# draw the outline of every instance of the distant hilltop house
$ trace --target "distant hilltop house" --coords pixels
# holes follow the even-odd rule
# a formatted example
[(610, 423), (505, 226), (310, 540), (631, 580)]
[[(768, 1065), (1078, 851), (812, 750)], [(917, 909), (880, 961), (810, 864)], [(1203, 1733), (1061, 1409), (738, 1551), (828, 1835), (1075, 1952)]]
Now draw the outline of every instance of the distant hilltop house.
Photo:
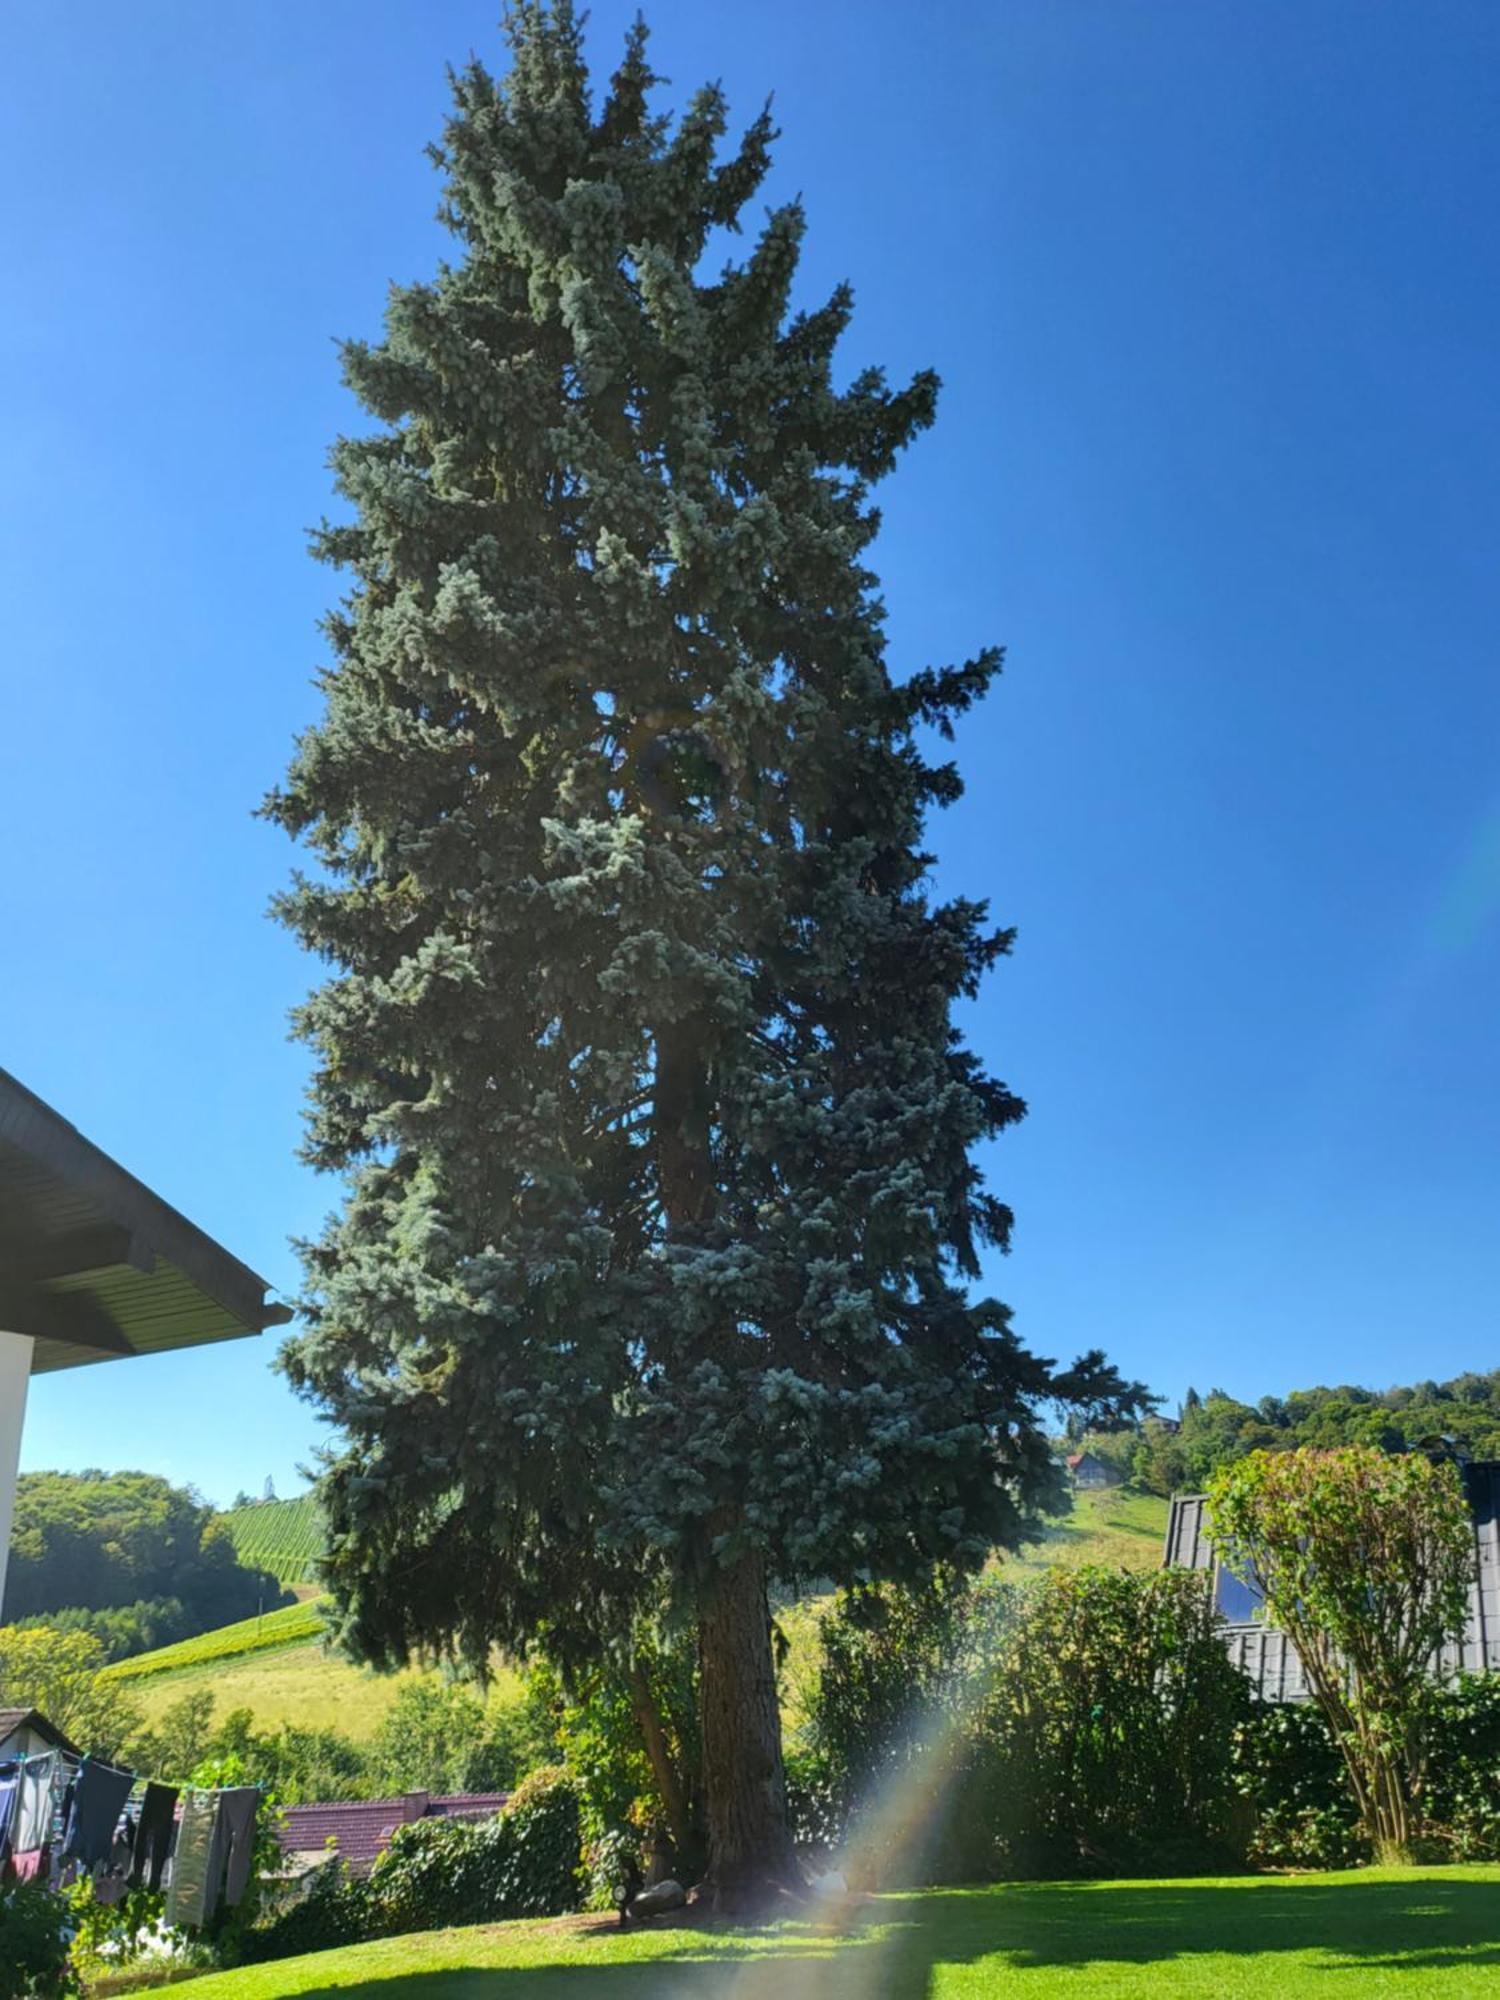
[[(1300, 1659), (1285, 1633), (1262, 1618), (1260, 1594), (1229, 1571), (1218, 1559), (1207, 1532), (1204, 1495), (1175, 1496), (1170, 1503), (1163, 1566), (1213, 1572), (1214, 1605), (1224, 1621), (1223, 1636), (1231, 1657), (1249, 1676), (1263, 1699), (1275, 1702), (1307, 1700), (1309, 1693)], [(1474, 1525), (1475, 1565), (1465, 1629), (1458, 1644), (1447, 1647), (1430, 1662), (1433, 1678), (1445, 1678), (1458, 1671), (1500, 1670), (1500, 1461), (1472, 1461), (1459, 1466)]]
[(1068, 1455), (1065, 1462), (1075, 1488), (1081, 1490), (1094, 1490), (1117, 1486), (1123, 1483), (1123, 1473), (1113, 1464), (1088, 1450)]

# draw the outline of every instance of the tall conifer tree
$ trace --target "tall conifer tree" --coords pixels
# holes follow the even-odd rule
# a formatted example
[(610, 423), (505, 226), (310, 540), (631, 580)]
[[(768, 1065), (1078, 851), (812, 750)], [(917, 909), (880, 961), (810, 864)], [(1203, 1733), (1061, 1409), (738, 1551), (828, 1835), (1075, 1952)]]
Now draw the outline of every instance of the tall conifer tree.
[(324, 711), (267, 807), (320, 864), (281, 901), (283, 920), (334, 969), (298, 1017), (316, 1056), (307, 1155), (346, 1178), (346, 1200), (307, 1257), (306, 1323), (284, 1365), (341, 1433), (322, 1480), (332, 1531), (329, 1576), (349, 1649), (383, 1665), (431, 1648), (478, 1660), (548, 1628), (580, 1648), (605, 1644), (663, 1586), (698, 1624), (710, 1883), (722, 1899), (793, 1881), (766, 1597), (769, 1582), (914, 1574), (1013, 1544), (1058, 1495), (1038, 1405), (1129, 1400), (1097, 1354), (1063, 1372), (1019, 1346), (1002, 1305), (965, 1296), (982, 1245), (1005, 1246), (1011, 1216), (982, 1186), (971, 1152), (1024, 1108), (960, 1043), (951, 1012), (1008, 944), (974, 904), (929, 898), (921, 821), (961, 788), (918, 744), (983, 694), (999, 655), (892, 681), (867, 550), (878, 524), (867, 491), (934, 413), (934, 376), (892, 390), (873, 368), (836, 387), (832, 358), (852, 300), (790, 311), (804, 218), (797, 203), (770, 212), (747, 256), (709, 272), (769, 168), (768, 114), (725, 156), (722, 94), (701, 90), (675, 125), (655, 112), (643, 29), (595, 110), (570, 6), (516, 8), (506, 78), (464, 69), (437, 159), (459, 256), (430, 282), (392, 290), (381, 344), (345, 346), (346, 379), (380, 428), (334, 447), (335, 478), (353, 518), (321, 531), (318, 553), (353, 579), (329, 630)]

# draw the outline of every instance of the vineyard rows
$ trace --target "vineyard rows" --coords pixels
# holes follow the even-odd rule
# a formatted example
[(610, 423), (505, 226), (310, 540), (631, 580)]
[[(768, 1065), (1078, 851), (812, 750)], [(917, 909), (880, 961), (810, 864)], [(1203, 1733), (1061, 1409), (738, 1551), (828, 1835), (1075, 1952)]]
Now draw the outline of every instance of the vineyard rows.
[(211, 1631), (160, 1649), (120, 1661), (104, 1670), (108, 1678), (127, 1681), (294, 1644), (318, 1637), (325, 1630), (317, 1601), (296, 1604)]
[(310, 1495), (294, 1499), (264, 1501), (232, 1509), (220, 1517), (228, 1527), (241, 1563), (270, 1572), (284, 1585), (312, 1580), (314, 1563), (323, 1552), (325, 1538), (323, 1520), (315, 1500)]

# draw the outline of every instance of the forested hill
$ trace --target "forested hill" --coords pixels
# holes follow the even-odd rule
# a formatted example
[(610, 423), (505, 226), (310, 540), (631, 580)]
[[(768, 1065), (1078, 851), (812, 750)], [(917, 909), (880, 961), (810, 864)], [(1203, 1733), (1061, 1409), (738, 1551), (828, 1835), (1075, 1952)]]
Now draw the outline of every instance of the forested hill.
[(3, 1612), (4, 1621), (32, 1620), (95, 1634), (113, 1659), (183, 1639), (290, 1601), (276, 1577), (241, 1560), (228, 1527), (195, 1493), (143, 1472), (91, 1473), (40, 1472), (23, 1475), (18, 1484)]
[(1500, 1459), (1500, 1371), (1466, 1373), (1446, 1382), (1425, 1381), (1379, 1391), (1350, 1385), (1306, 1389), (1245, 1404), (1214, 1388), (1203, 1396), (1190, 1389), (1181, 1409), (1179, 1429), (1149, 1421), (1138, 1433), (1104, 1442), (1108, 1456), (1124, 1459), (1140, 1483), (1161, 1494), (1201, 1487), (1219, 1466), (1254, 1451), (1371, 1443), (1393, 1451), (1410, 1448), (1433, 1436), (1449, 1436), (1472, 1457)]

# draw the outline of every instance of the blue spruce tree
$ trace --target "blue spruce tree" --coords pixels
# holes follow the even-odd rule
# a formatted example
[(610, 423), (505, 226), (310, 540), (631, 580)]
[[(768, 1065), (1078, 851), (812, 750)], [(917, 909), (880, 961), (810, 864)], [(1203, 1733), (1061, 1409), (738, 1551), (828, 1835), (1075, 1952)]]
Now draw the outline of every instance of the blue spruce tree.
[(332, 1534), (327, 1571), (348, 1649), (382, 1665), (431, 1649), (479, 1663), (534, 1639), (601, 1651), (663, 1595), (697, 1624), (709, 1890), (723, 1903), (794, 1883), (766, 1591), (804, 1579), (915, 1576), (1015, 1544), (1059, 1493), (1038, 1411), (1130, 1400), (1097, 1353), (1062, 1371), (1021, 1347), (999, 1302), (968, 1298), (982, 1245), (1005, 1247), (1011, 1215), (981, 1184), (972, 1151), (1024, 1109), (960, 1042), (951, 1013), (1010, 942), (973, 903), (932, 900), (923, 815), (959, 795), (957, 774), (922, 747), (986, 690), (999, 655), (893, 680), (867, 550), (877, 526), (868, 491), (935, 411), (933, 375), (895, 389), (873, 368), (836, 387), (832, 355), (852, 313), (846, 289), (806, 314), (789, 309), (804, 222), (796, 203), (772, 211), (743, 259), (709, 269), (766, 174), (774, 132), (765, 114), (726, 155), (721, 93), (703, 89), (675, 124), (654, 111), (644, 29), (595, 108), (572, 9), (531, 4), (512, 12), (508, 75), (463, 70), (437, 159), (457, 255), (431, 282), (393, 290), (382, 343), (345, 346), (345, 375), (377, 427), (334, 448), (337, 482), (353, 518), (322, 530), (318, 550), (352, 585), (329, 623), (323, 713), (267, 807), (318, 863), (281, 901), (282, 918), (332, 969), (298, 1017), (316, 1057), (307, 1156), (345, 1178), (344, 1205), (306, 1254), (305, 1330), (287, 1346), (285, 1369), (339, 1430), (320, 1484)]

